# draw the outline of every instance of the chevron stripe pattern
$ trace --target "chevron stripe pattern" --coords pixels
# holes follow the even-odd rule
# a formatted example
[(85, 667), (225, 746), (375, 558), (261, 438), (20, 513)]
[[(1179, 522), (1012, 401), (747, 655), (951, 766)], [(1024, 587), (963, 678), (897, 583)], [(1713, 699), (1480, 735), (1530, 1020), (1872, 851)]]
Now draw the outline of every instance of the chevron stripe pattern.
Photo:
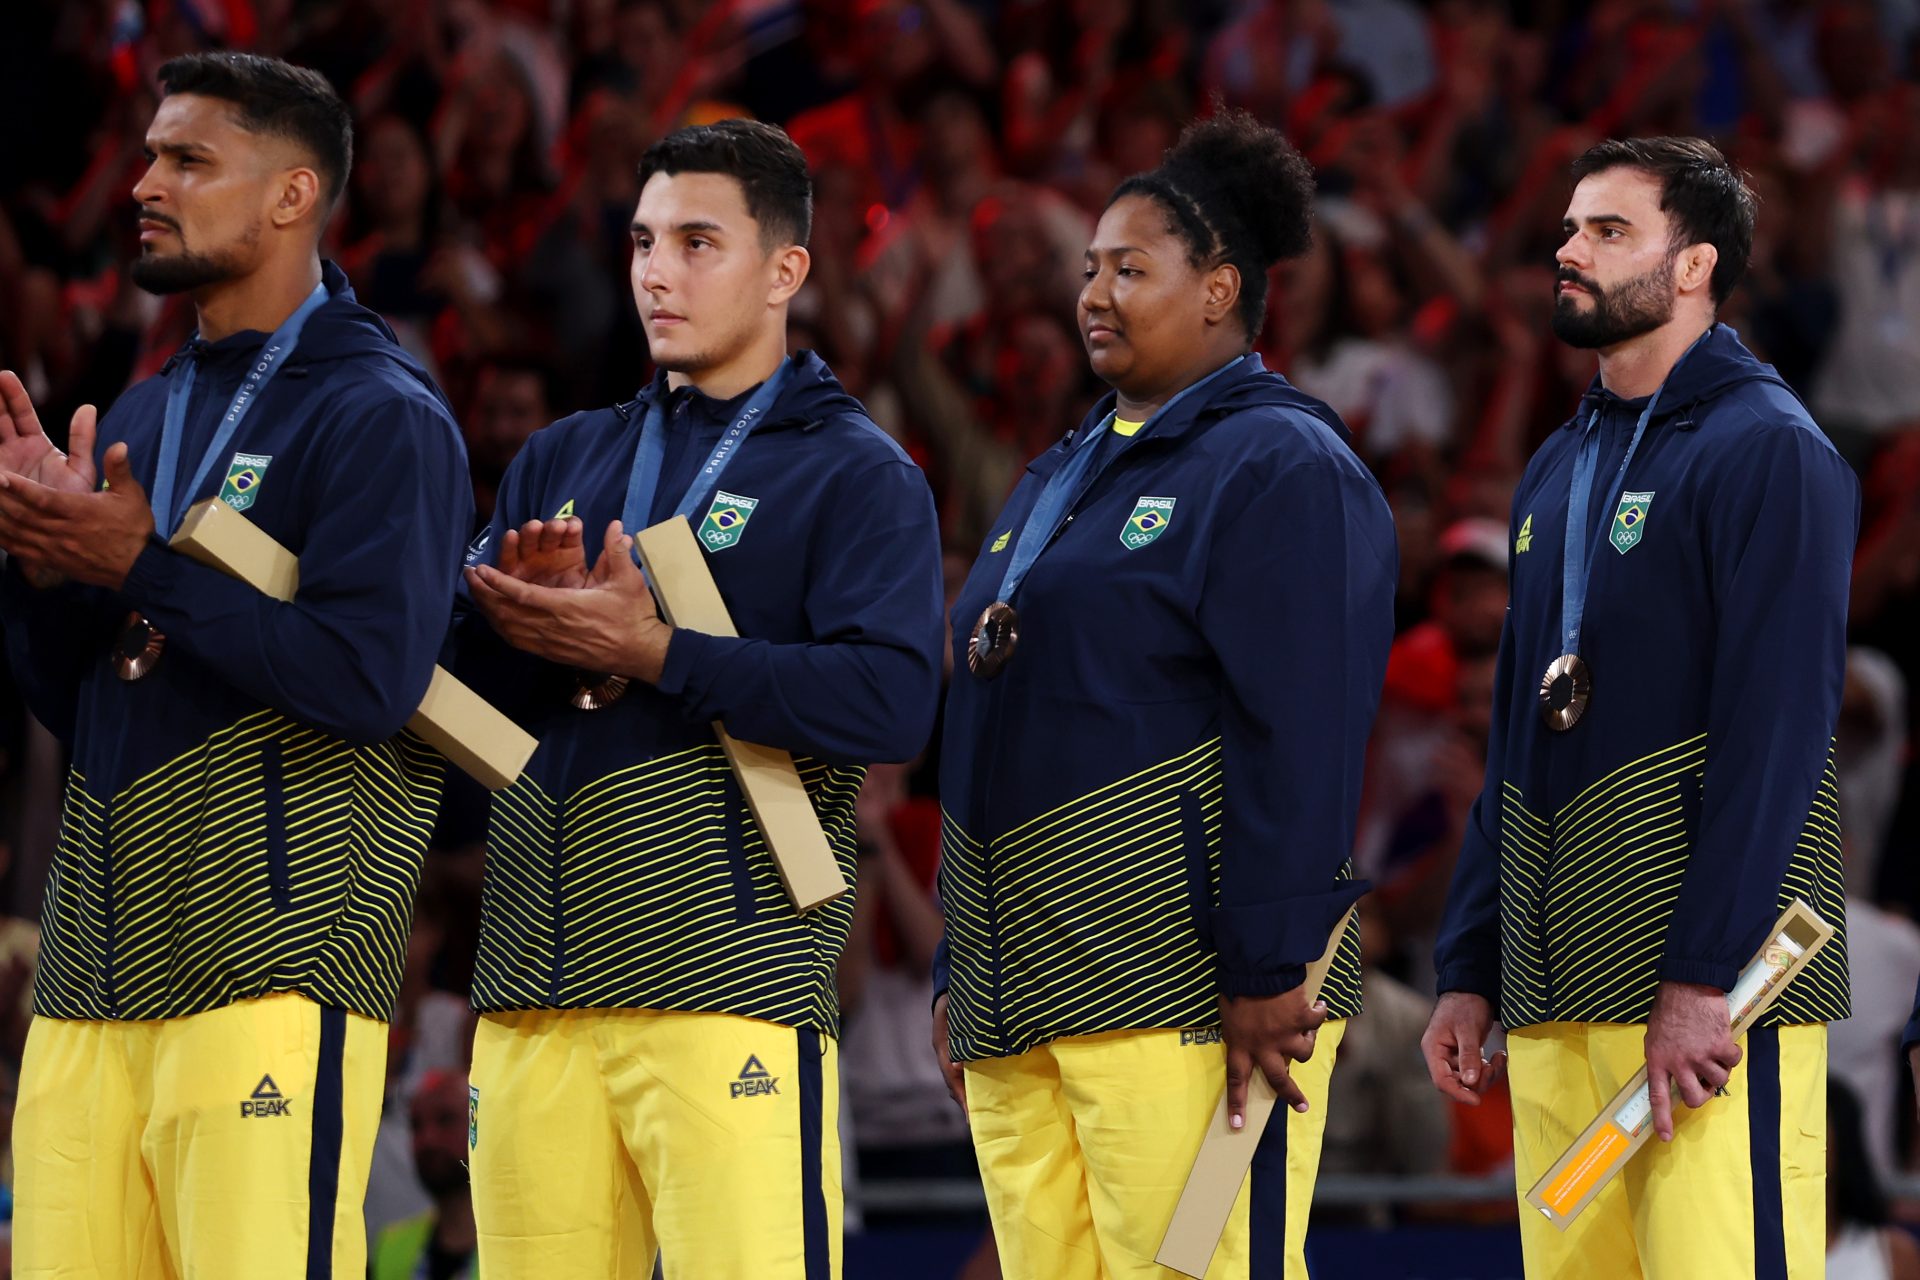
[[(948, 1012), (953, 1053), (960, 1059), (1012, 1056), (1054, 1038), (1132, 1028), (1218, 1025), (1218, 988), (1205, 931), (1207, 910), (1218, 903), (1222, 776), (1218, 738), (1032, 819), (986, 847), (946, 814), (941, 881), (952, 965)], [(1359, 941), (1356, 927), (1348, 932), (1323, 992), (1333, 1017), (1359, 1012)]]
[[(1644, 1022), (1654, 998), (1667, 933), (1684, 875), (1707, 762), (1705, 734), (1634, 761), (1595, 782), (1549, 820), (1534, 812), (1516, 787), (1504, 788), (1501, 829), (1502, 1021), (1511, 1027), (1544, 1022)], [(1840, 933), (1763, 1019), (1775, 1026), (1847, 1017), (1848, 995), (1836, 782), (1831, 758), (1780, 890), (1780, 908), (1797, 895), (1840, 929)]]
[(51, 1017), (136, 1020), (184, 1016), (277, 991), (298, 991), (320, 1002), (384, 1020), (392, 1015), (422, 862), (437, 808), (445, 760), (409, 733), (372, 747), (352, 747), (271, 711), (260, 711), (220, 732), (101, 803), (77, 771), (70, 780), (58, 849), (43, 908), (43, 950), (35, 1011)]
[[(473, 1003), (483, 1011), (535, 1008), (637, 1008), (723, 1012), (838, 1034), (835, 970), (852, 919), (852, 893), (802, 916), (795, 912), (718, 742), (610, 772), (558, 803), (528, 776), (495, 796)], [(804, 760), (795, 762), (847, 880), (855, 880), (854, 800), (865, 771)]]

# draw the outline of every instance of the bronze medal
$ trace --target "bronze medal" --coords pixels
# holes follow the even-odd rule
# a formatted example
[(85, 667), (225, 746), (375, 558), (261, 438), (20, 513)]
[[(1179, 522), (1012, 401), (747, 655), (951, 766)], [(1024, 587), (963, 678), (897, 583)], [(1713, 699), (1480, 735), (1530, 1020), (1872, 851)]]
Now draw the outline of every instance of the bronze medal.
[(135, 612), (128, 615), (116, 640), (112, 655), (116, 673), (121, 680), (134, 681), (146, 676), (157, 663), (165, 648), (165, 637), (141, 614)]
[(630, 681), (627, 677), (612, 675), (601, 675), (581, 673), (577, 677), (576, 689), (570, 699), (571, 705), (581, 710), (590, 711), (602, 709), (620, 700), (627, 690)]
[(1566, 654), (1554, 660), (1545, 671), (1539, 690), (1541, 713), (1548, 727), (1557, 732), (1565, 732), (1580, 721), (1591, 700), (1592, 682), (1589, 668), (1577, 654)]
[(995, 601), (984, 610), (970, 639), (966, 653), (968, 669), (977, 679), (990, 680), (999, 675), (1017, 647), (1019, 636), (1019, 617), (1013, 607), (1003, 601)]

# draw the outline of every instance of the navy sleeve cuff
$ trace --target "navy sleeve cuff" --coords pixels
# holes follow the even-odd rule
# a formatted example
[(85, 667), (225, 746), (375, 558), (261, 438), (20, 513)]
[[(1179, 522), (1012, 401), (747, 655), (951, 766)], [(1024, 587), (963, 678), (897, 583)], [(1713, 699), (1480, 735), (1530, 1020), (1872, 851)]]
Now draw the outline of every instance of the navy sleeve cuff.
[(708, 644), (715, 637), (682, 628), (674, 628), (671, 633), (661, 676), (656, 687), (663, 693), (677, 696), (686, 692)]
[(941, 996), (946, 994), (950, 986), (950, 956), (947, 937), (943, 934), (935, 950), (931, 968), (932, 997), (929, 1006), (936, 1004)]
[(1714, 988), (1723, 992), (1731, 991), (1740, 974), (1737, 966), (1683, 957), (1669, 957), (1662, 963), (1660, 975), (1662, 981), (1700, 985)]
[(121, 588), (121, 595), (136, 608), (171, 598), (177, 590), (184, 558), (169, 549), (156, 538), (150, 538), (129, 572)]
[(1274, 995), (1291, 989), (1303, 982), (1305, 966), (1325, 953), (1330, 934), (1347, 908), (1371, 888), (1367, 881), (1343, 881), (1327, 892), (1250, 905), (1214, 908), (1211, 918), (1217, 957), (1217, 971), (1224, 995)]
[(1442, 995), (1455, 992), (1481, 996), (1497, 1007), (1500, 1001), (1500, 968), (1498, 960), (1452, 960), (1439, 966), (1437, 973), (1436, 992)]
[(1222, 970), (1218, 976), (1222, 995), (1228, 998), (1251, 997), (1268, 997), (1285, 993), (1303, 985), (1306, 975), (1306, 965), (1287, 965), (1269, 973), (1239, 973)]
[(1904, 1032), (1901, 1043), (1902, 1050), (1906, 1051), (1920, 1044), (1920, 1013), (1917, 1013), (1914, 1019), (1908, 1023)]

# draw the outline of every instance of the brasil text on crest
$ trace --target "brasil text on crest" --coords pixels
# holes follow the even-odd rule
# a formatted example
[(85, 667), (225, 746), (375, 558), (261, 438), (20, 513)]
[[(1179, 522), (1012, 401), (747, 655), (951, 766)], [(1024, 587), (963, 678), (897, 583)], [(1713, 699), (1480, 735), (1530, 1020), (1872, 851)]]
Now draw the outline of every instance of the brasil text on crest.
[(740, 539), (759, 501), (755, 498), (718, 491), (697, 531), (699, 541), (710, 553), (734, 546)]
[(1176, 502), (1175, 498), (1141, 496), (1119, 534), (1123, 546), (1130, 550), (1142, 548), (1161, 536), (1169, 526)]
[(1654, 495), (1652, 491), (1639, 492), (1625, 492), (1621, 496), (1609, 535), (1609, 540), (1619, 554), (1624, 554), (1638, 544), (1642, 539)]
[(256, 455), (236, 452), (232, 457), (229, 469), (218, 496), (236, 511), (245, 511), (253, 505), (260, 485), (272, 460), (272, 455)]

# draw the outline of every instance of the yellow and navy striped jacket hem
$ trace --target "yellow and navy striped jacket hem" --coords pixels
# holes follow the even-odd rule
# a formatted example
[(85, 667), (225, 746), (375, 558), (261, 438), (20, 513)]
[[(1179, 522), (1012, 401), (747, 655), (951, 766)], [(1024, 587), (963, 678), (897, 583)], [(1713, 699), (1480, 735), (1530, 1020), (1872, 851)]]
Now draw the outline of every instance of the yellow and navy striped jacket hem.
[[(601, 776), (559, 801), (528, 773), (493, 800), (473, 1003), (482, 1012), (537, 1008), (636, 1008), (727, 1013), (838, 1034), (836, 966), (851, 924), (853, 893), (801, 916), (787, 897), (770, 854), (717, 741), (650, 760)], [(865, 770), (800, 759), (795, 762), (849, 884), (855, 879), (854, 801)]]
[(77, 770), (70, 776), (57, 851), (44, 900), (34, 1010), (41, 1016), (76, 1019), (152, 1019), (184, 1016), (277, 991), (297, 991), (321, 1003), (385, 1020), (392, 1015), (424, 852), (431, 833), (445, 767), (443, 758), (409, 733), (366, 748), (351, 746), (268, 709), (246, 717), (103, 800)]
[[(1706, 735), (1701, 734), (1629, 763), (1587, 787), (1549, 819), (1534, 810), (1518, 787), (1505, 784), (1500, 819), (1501, 1019), (1510, 1028), (1546, 1022), (1643, 1022), (1659, 982), (1659, 968), (1699, 812), (1706, 762)], [(1840, 834), (1835, 773), (1830, 759), (1779, 890), (1779, 908), (1799, 897), (1840, 931), (1762, 1019), (1764, 1026), (1840, 1020), (1850, 1012)]]
[[(1054, 1038), (1126, 1029), (1217, 1025), (1219, 989), (1207, 915), (1219, 901), (1222, 775), (1220, 739), (1214, 739), (1031, 819), (987, 844), (945, 814), (940, 888), (947, 922), (949, 1035), (957, 1060), (1012, 1056)], [(1361, 1010), (1358, 932), (1349, 927), (1322, 992), (1333, 1018), (1353, 1016)]]

